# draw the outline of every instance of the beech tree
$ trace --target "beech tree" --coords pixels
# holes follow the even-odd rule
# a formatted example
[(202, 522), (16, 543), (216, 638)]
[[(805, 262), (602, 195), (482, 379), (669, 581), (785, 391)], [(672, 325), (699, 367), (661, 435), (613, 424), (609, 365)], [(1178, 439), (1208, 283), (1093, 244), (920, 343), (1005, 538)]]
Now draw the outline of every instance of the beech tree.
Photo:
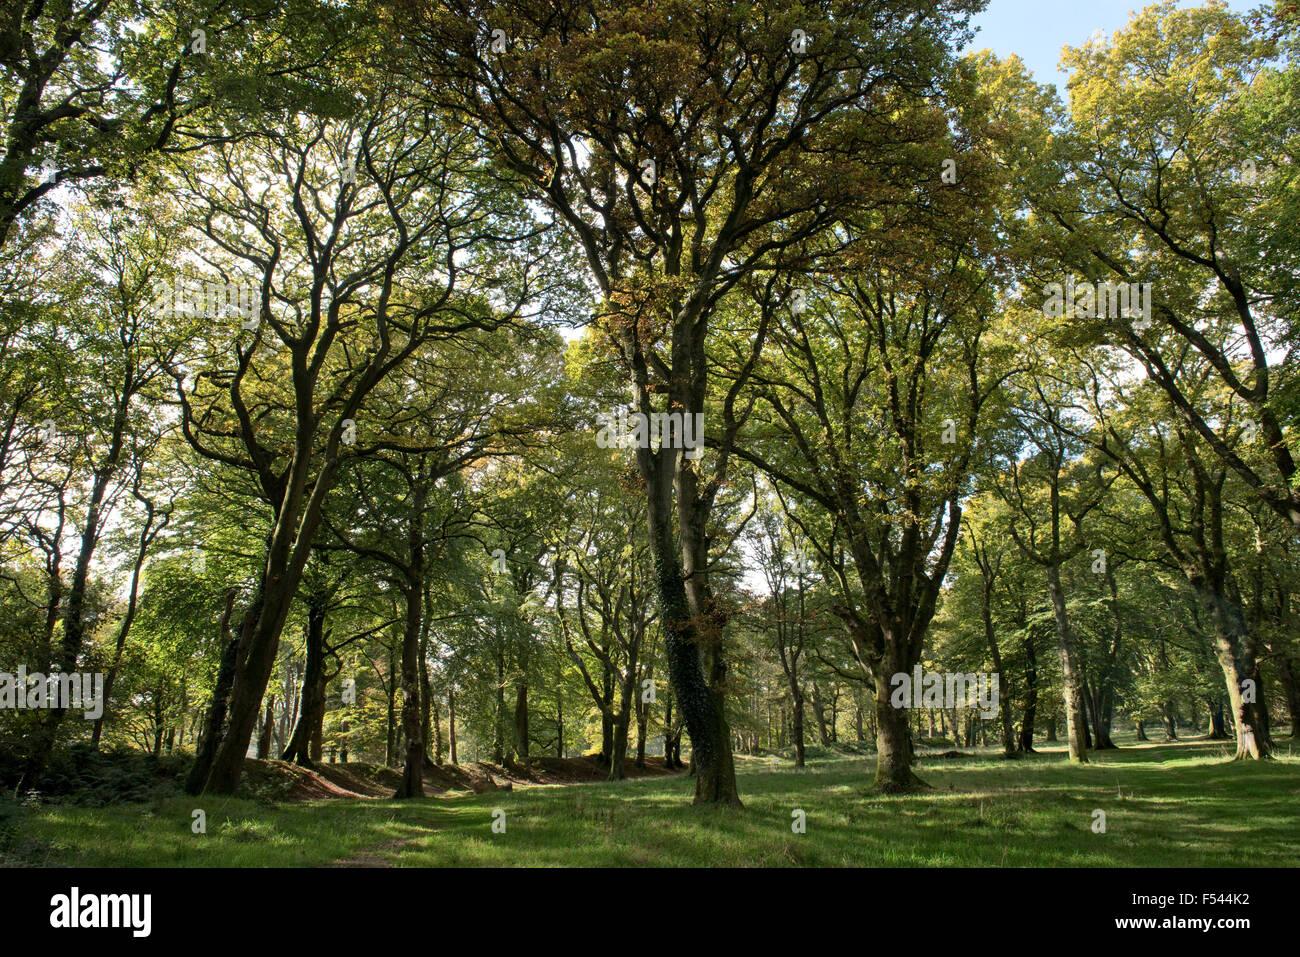
[(278, 640), (320, 524), (323, 504), (345, 463), (375, 450), (364, 413), (367, 398), (384, 379), (411, 358), (424, 344), (504, 324), (519, 303), (500, 302), (501, 312), (472, 292), (479, 265), (473, 256), (489, 237), (495, 246), (535, 235), (543, 227), (519, 222), (516, 230), (488, 216), (500, 199), (491, 189), (473, 190), (475, 159), (466, 149), (467, 135), (435, 114), (391, 111), (393, 90), (385, 90), (348, 122), (297, 116), (288, 129), (218, 151), (209, 172), (181, 170), (188, 196), (199, 210), (199, 226), (229, 282), (254, 282), (253, 315), (228, 317), (228, 327), (187, 363), (197, 371), (187, 380), (185, 368), (175, 369), (185, 436), (201, 454), (251, 473), (274, 515), (261, 580), (239, 627), (229, 702), (214, 698), (189, 787), (219, 793), (233, 792), (275, 657)]
[(901, 104), (924, 95), (947, 57), (945, 42), (962, 35), (975, 4), (960, 0), (824, 4), (792, 10), (707, 3), (601, 3), (559, 8), (530, 0), (485, 4), (461, 1), (436, 9), (400, 2), (389, 5), (413, 49), (406, 71), (424, 81), (427, 98), (465, 114), (500, 164), (529, 196), (546, 203), (573, 232), (598, 293), (597, 322), (624, 368), (636, 413), (709, 414), (708, 464), (697, 464), (670, 443), (635, 450), (644, 491), (671, 684), (692, 741), (698, 802), (739, 804), (725, 713), (727, 666), (721, 646), (724, 620), (709, 581), (710, 519), (742, 420), (734, 401), (764, 343), (770, 310), (753, 329), (752, 363), (710, 410), (708, 345), (711, 320), (727, 296), (762, 267), (772, 268), (803, 242), (828, 230), (890, 174), (892, 146), (909, 135), (895, 123)]
[[(1294, 280), (1277, 247), (1291, 228), (1281, 214), (1293, 186), (1275, 159), (1294, 149), (1295, 133), (1267, 120), (1283, 104), (1296, 70), (1277, 67), (1278, 40), (1220, 4), (1182, 10), (1168, 0), (1145, 9), (1109, 40), (1069, 50), (1064, 62), (1075, 69), (1068, 128), (1041, 157), (1056, 157), (1063, 189), (1046, 183), (1027, 195), (1046, 227), (1044, 238), (1060, 249), (1060, 263), (1093, 279), (1153, 283), (1153, 323), (1105, 322), (1097, 333), (1123, 347), (1167, 394), (1177, 415), (1271, 508), (1300, 534), (1300, 478), (1295, 461)], [(1192, 347), (1226, 391), (1246, 406), (1267, 456), (1249, 457), (1219, 428), (1215, 415), (1192, 400), (1199, 383), (1179, 361), (1182, 346)], [(1278, 11), (1278, 28), (1294, 39), (1295, 21)]]

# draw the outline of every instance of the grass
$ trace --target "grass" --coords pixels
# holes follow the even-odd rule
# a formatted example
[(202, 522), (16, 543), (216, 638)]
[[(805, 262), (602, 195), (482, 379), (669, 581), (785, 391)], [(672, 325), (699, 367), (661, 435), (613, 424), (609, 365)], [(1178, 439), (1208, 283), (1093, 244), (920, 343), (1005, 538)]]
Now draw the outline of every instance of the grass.
[[(987, 751), (964, 759), (922, 759), (917, 772), (934, 790), (906, 797), (868, 794), (875, 759), (852, 756), (814, 760), (802, 771), (782, 759), (737, 757), (744, 811), (691, 807), (693, 780), (681, 777), (537, 788), (407, 802), (347, 800), (276, 804), (247, 800), (180, 797), (109, 807), (54, 805), (22, 809), (2, 864), (47, 866), (317, 866), (331, 863), (410, 866), (1080, 866), (1295, 866), (1300, 863), (1300, 755), (1291, 756), (1283, 738), (1280, 758), (1270, 762), (1226, 762), (1222, 743), (1201, 742), (1149, 745), (1093, 754), (1089, 766), (1069, 766), (1060, 750), (1008, 762)], [(207, 834), (191, 833), (192, 810), (206, 811)], [(794, 810), (806, 813), (806, 834), (791, 832)], [(505, 833), (491, 831), (495, 809), (505, 811)], [(1105, 811), (1106, 833), (1093, 832), (1094, 810)]]

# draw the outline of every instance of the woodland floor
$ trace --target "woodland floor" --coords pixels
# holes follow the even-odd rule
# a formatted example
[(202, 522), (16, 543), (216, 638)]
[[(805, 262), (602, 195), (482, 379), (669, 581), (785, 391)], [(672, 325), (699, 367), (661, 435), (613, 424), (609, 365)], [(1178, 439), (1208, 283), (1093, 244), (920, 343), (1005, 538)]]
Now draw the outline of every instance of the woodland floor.
[[(20, 808), (0, 840), (0, 864), (11, 866), (996, 866), (1299, 866), (1300, 862), (1300, 743), (1278, 731), (1278, 759), (1268, 762), (1228, 762), (1225, 743), (1199, 740), (1141, 744), (1119, 736), (1120, 750), (1090, 753), (1089, 766), (1070, 766), (1059, 747), (1009, 762), (992, 750), (965, 749), (959, 758), (923, 753), (916, 770), (932, 789), (908, 797), (869, 794), (875, 762), (871, 755), (817, 754), (803, 770), (784, 758), (736, 756), (744, 811), (692, 807), (693, 779), (658, 768), (618, 784), (595, 781), (603, 772), (588, 759), (541, 759), (528, 770), (481, 765), (430, 772), (429, 797), (405, 803), (389, 799), (397, 772), (365, 765), (324, 765), (317, 776), (274, 762), (249, 763), (244, 797), (225, 799), (164, 795), (148, 801), (96, 807), (54, 802)], [(206, 834), (193, 834), (193, 810), (206, 813)], [(792, 833), (793, 811), (806, 813), (806, 834)], [(496, 810), (505, 811), (505, 833), (491, 830)], [(1105, 811), (1105, 834), (1092, 831), (1096, 810)]]

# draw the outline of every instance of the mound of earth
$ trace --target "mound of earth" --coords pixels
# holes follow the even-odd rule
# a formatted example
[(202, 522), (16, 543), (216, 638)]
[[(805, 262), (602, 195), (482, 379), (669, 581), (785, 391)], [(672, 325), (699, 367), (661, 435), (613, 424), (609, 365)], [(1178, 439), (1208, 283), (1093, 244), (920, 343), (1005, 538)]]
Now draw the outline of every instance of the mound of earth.
[[(362, 762), (318, 763), (311, 769), (284, 761), (247, 758), (245, 764), (240, 789), (244, 795), (282, 801), (304, 801), (337, 798), (386, 799), (392, 796), (401, 782), (400, 769)], [(495, 790), (513, 790), (514, 786), (559, 785), (602, 781), (608, 778), (608, 767), (592, 755), (574, 758), (534, 757), (524, 764), (509, 761), (501, 765), (483, 762), (466, 765), (426, 765), (423, 774), (425, 796), (436, 796), (456, 792), (484, 793)], [(626, 769), (629, 778), (678, 773), (664, 768), (662, 758), (647, 758), (645, 769), (637, 768), (629, 762)]]

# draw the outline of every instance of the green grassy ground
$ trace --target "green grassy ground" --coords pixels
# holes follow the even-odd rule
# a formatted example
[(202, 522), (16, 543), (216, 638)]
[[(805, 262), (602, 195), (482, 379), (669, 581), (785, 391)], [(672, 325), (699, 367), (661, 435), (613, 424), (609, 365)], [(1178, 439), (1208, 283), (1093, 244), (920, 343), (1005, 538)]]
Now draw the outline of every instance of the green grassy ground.
[[(743, 811), (691, 807), (692, 780), (682, 777), (530, 789), (406, 802), (346, 800), (272, 805), (254, 801), (181, 798), (104, 808), (53, 806), (23, 809), (3, 863), (45, 866), (317, 866), (331, 863), (412, 866), (783, 866), (1295, 866), (1300, 864), (1300, 749), (1291, 757), (1284, 740), (1279, 759), (1271, 762), (1224, 763), (1222, 744), (1197, 743), (1136, 747), (1095, 755), (1088, 767), (1070, 767), (1059, 751), (1005, 763), (989, 753), (965, 759), (923, 759), (917, 771), (934, 789), (917, 796), (885, 797), (868, 795), (874, 758), (827, 758), (800, 770), (779, 759), (739, 758)], [(207, 834), (191, 833), (194, 808), (206, 810)], [(806, 812), (806, 834), (791, 833), (794, 810)], [(1094, 809), (1106, 812), (1106, 833), (1093, 832)], [(495, 809), (505, 811), (505, 833), (492, 833)]]

